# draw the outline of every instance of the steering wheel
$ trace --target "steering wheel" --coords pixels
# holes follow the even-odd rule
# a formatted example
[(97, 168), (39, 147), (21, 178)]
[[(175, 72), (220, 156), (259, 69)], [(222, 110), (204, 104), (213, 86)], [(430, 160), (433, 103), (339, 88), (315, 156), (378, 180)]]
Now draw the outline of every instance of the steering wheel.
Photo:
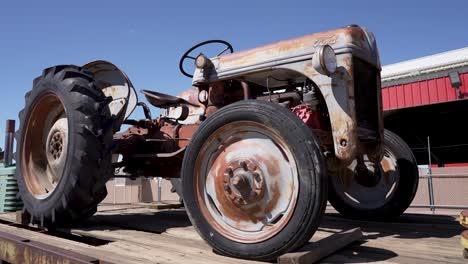
[(183, 65), (184, 61), (187, 59), (196, 60), (196, 57), (190, 56), (190, 53), (194, 50), (202, 46), (213, 43), (220, 43), (225, 45), (226, 47), (220, 52), (215, 56), (219, 56), (228, 50), (232, 53), (234, 52), (232, 45), (228, 42), (223, 40), (209, 40), (197, 44), (185, 52), (181, 58), (179, 64), (179, 69), (183, 75), (184, 75), (191, 78), (194, 76), (185, 71)]

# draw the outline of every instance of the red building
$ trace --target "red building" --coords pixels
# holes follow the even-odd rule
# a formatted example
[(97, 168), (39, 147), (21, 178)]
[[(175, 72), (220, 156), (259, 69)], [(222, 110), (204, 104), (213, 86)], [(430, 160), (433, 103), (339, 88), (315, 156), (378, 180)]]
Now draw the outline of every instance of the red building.
[(429, 136), (430, 139), (432, 162), (441, 165), (452, 163), (468, 163), (468, 48), (460, 49), (385, 66), (382, 70), (382, 91), (385, 123), (385, 127), (399, 134), (412, 148), (420, 164), (427, 164), (428, 159), (427, 144)]

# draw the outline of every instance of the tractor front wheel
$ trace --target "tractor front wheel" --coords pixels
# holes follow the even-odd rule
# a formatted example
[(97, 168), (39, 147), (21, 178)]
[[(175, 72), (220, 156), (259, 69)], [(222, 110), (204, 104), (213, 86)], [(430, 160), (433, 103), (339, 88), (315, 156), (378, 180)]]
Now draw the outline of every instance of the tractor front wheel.
[(385, 130), (384, 135), (384, 153), (383, 158), (379, 163), (373, 162), (365, 155), (361, 156), (360, 160), (356, 159), (348, 166), (343, 166), (335, 160), (329, 160), (329, 175), (330, 179), (329, 200), (331, 204), (339, 213), (348, 218), (370, 220), (378, 220), (385, 221), (400, 216), (410, 205), (417, 191), (419, 179), (418, 169), (415, 157), (407, 144), (398, 136), (391, 131)]
[(285, 253), (303, 246), (315, 232), (323, 215), (327, 196), (327, 181), (325, 167), (316, 138), (298, 117), (282, 106), (269, 102), (246, 100), (223, 107), (205, 120), (198, 129), (185, 153), (182, 167), (183, 195), (186, 209), (193, 224), (201, 236), (219, 253), (233, 257), (257, 260), (273, 260)]

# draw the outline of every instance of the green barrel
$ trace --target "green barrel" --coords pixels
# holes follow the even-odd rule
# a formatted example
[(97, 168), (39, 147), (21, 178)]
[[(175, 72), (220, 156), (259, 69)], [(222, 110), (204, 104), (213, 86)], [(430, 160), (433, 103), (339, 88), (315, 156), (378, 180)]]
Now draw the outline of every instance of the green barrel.
[(4, 167), (4, 164), (0, 164), (0, 212), (11, 212), (21, 210), (23, 206), (21, 200), (17, 199), (18, 188), (17, 183), (15, 176), (15, 171), (16, 167), (14, 166)]

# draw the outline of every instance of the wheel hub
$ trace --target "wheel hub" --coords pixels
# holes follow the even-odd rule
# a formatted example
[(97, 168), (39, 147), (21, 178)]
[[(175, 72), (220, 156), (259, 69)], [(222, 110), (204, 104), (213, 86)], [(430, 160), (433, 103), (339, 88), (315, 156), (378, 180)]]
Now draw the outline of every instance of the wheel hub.
[(332, 187), (340, 198), (348, 204), (356, 208), (368, 210), (378, 208), (382, 206), (392, 198), (395, 189), (399, 181), (399, 174), (395, 156), (387, 149), (385, 149), (385, 154), (379, 164), (372, 161), (365, 155), (360, 160), (358, 158), (352, 161), (351, 164), (345, 167), (331, 161), (328, 167), (332, 176)]
[(288, 222), (294, 211), (299, 190), (297, 169), (295, 160), (289, 147), (275, 131), (264, 125), (248, 121), (237, 121), (224, 126), (212, 133), (200, 151), (201, 155), (197, 158), (195, 166), (195, 178), (197, 182), (197, 200), (206, 206), (203, 213), (206, 218), (211, 219), (218, 232), (231, 239), (244, 243), (253, 243), (267, 239), (280, 232)]
[(224, 190), (226, 195), (232, 202), (235, 206), (240, 207), (254, 203), (263, 198), (265, 186), (264, 185), (264, 177), (256, 164), (249, 160), (241, 160), (239, 161), (231, 162), (225, 171), (224, 176)]
[(46, 140), (46, 153), (47, 161), (50, 166), (56, 170), (63, 167), (65, 153), (66, 153), (67, 146), (68, 124), (67, 119), (62, 117), (55, 121), (49, 131)]
[(55, 160), (59, 159), (61, 156), (63, 148), (63, 140), (62, 133), (58, 131), (57, 131), (50, 136), (49, 135), (49, 140), (48, 151), (47, 151), (51, 157)]
[(381, 170), (380, 170), (378, 165), (373, 163), (367, 163), (360, 166), (356, 166), (356, 168), (354, 172), (354, 176), (356, 180), (357, 183), (363, 186), (367, 187), (371, 187), (375, 186), (380, 182), (382, 175)]
[(48, 176), (50, 183), (54, 186), (57, 184), (61, 177), (65, 164), (67, 148), (68, 123), (66, 118), (62, 117), (54, 122), (48, 133), (46, 143), (46, 156), (49, 168), (48, 172)]

